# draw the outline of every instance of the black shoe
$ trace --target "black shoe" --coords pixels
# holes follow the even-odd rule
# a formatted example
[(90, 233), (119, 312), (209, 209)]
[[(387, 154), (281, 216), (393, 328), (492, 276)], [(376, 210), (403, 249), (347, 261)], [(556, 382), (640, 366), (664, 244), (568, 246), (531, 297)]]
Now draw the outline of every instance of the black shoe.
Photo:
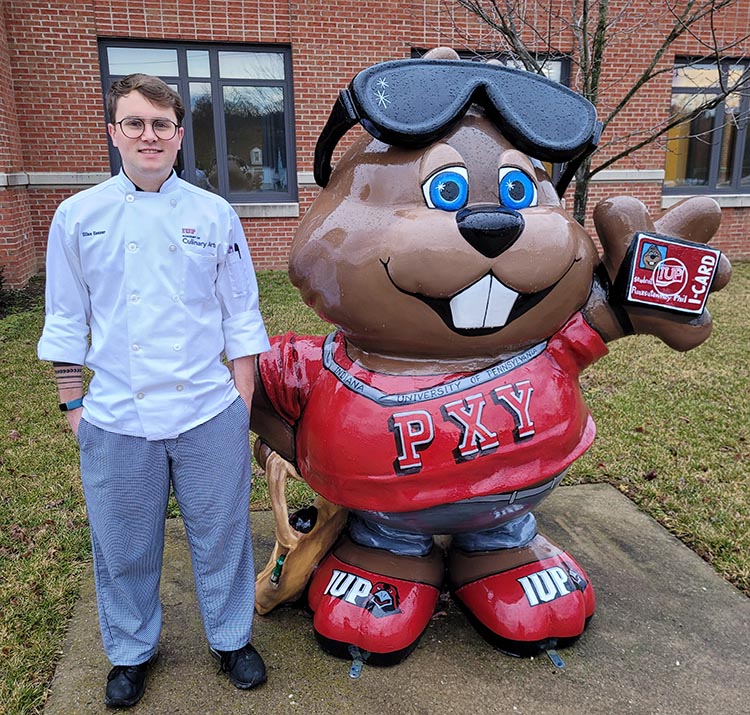
[(145, 690), (146, 678), (146, 672), (151, 664), (155, 661), (157, 656), (155, 655), (144, 663), (132, 666), (117, 665), (112, 668), (109, 673), (105, 696), (105, 705), (112, 708), (121, 707), (128, 707), (136, 704), (142, 697)]
[(257, 686), (265, 682), (267, 678), (265, 665), (261, 657), (249, 642), (241, 649), (230, 651), (220, 651), (210, 647), (211, 654), (220, 661), (220, 672), (226, 672), (233, 685), (240, 689), (249, 689)]

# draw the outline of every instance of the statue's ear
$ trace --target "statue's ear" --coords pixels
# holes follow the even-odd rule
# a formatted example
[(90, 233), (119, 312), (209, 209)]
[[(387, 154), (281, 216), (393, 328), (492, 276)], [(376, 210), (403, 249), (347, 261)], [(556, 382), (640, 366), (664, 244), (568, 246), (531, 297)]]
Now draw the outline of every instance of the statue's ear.
[(460, 59), (458, 53), (450, 47), (445, 46), (441, 47), (437, 47), (430, 50), (423, 56), (423, 59), (437, 59), (456, 60)]

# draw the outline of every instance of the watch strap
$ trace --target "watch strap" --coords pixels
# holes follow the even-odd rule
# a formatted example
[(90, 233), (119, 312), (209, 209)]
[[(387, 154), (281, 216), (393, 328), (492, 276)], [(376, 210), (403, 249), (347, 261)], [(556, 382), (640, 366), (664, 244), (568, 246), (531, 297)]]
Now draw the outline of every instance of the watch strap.
[(83, 397), (81, 397), (76, 399), (66, 402), (59, 403), (59, 409), (64, 412), (72, 410), (77, 409), (83, 406)]

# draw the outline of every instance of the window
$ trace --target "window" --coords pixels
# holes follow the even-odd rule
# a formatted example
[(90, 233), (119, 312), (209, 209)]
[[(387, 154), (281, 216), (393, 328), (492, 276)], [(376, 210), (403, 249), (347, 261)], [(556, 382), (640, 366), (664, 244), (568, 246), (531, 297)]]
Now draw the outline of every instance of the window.
[[(667, 134), (667, 153), (665, 167), (664, 193), (719, 193), (750, 193), (750, 141), (746, 141), (749, 94), (746, 90), (730, 93), (715, 106), (672, 128)], [(723, 87), (743, 87), (748, 78), (748, 64), (734, 62), (726, 62), (717, 67), (716, 63), (683, 63), (676, 66), (673, 73), (671, 114), (686, 117), (698, 107), (719, 97)]]
[[(291, 54), (287, 47), (266, 46), (146, 43), (106, 40), (100, 45), (100, 58), (105, 92), (114, 80), (131, 73), (138, 72), (159, 76), (180, 94), (186, 107), (185, 134), (176, 169), (181, 178), (219, 194), (233, 202), (296, 202), (296, 169), (294, 149)], [(113, 172), (119, 170), (119, 155), (112, 146), (110, 154)]]

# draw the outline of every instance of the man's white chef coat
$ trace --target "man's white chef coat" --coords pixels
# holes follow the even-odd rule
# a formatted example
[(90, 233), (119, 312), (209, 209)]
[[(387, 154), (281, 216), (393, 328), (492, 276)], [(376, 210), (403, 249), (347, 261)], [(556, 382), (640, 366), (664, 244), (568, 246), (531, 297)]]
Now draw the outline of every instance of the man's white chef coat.
[(174, 172), (157, 193), (139, 191), (123, 172), (103, 183), (79, 193), (62, 202), (54, 216), (50, 230), (47, 257), (46, 312), (43, 333), (38, 345), (38, 357), (45, 360), (87, 365), (94, 373), (84, 404), (83, 419), (105, 430), (154, 440), (172, 438), (216, 416), (239, 396), (221, 356), (223, 352), (229, 360), (266, 351), (270, 347), (258, 306), (257, 284), (246, 240), (237, 214), (225, 200), (178, 178)]

